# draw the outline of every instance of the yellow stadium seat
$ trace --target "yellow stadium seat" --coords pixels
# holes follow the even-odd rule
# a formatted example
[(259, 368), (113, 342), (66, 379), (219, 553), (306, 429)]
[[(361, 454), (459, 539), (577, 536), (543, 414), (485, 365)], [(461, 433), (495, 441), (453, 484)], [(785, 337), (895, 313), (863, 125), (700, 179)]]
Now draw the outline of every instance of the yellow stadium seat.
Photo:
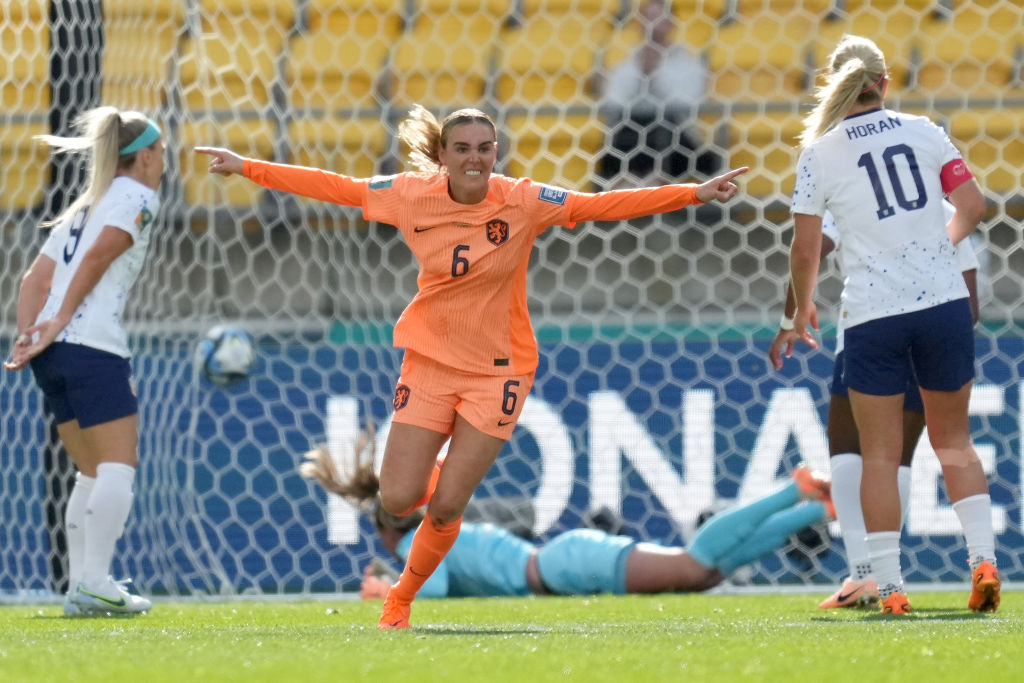
[(499, 100), (508, 105), (518, 106), (588, 104), (592, 102), (592, 95), (587, 86), (594, 68), (598, 47), (606, 44), (612, 33), (612, 23), (603, 19), (567, 15), (554, 20), (528, 22), (525, 26), (504, 31), (500, 53), (497, 91)]
[(270, 160), (273, 154), (273, 143), (277, 136), (275, 126), (268, 121), (236, 119), (221, 121), (211, 118), (185, 122), (180, 132), (180, 167), (183, 178), (186, 202), (193, 205), (222, 206), (248, 206), (257, 204), (263, 189), (245, 178), (235, 175), (229, 177), (213, 176), (208, 173), (209, 157), (192, 151), (194, 146), (217, 146), (229, 148), (241, 155)]
[(437, 16), (421, 14), (411, 31), (405, 32), (393, 49), (390, 82), (392, 101), (403, 108), (417, 102), (432, 110), (483, 106), (488, 74), (501, 24), (495, 17), (484, 14), (451, 14)]
[(796, 164), (799, 153), (797, 137), (803, 129), (802, 115), (797, 112), (769, 112), (765, 113), (734, 113), (729, 119), (731, 133), (728, 151), (730, 155), (729, 168), (749, 166), (751, 170), (742, 177), (743, 191), (756, 196), (768, 196), (780, 193), (789, 194), (792, 190)]
[[(0, 130), (0, 210), (22, 210), (31, 208), (43, 200), (49, 174), (49, 154), (46, 147), (32, 140), (32, 136), (49, 132), (45, 117), (50, 105), (49, 60), (48, 0), (6, 0), (0, 4), (0, 111), (13, 117)], [(29, 122), (26, 115), (35, 115)]]
[(1020, 193), (1024, 185), (1022, 178), (1024, 162), (1024, 108), (980, 108), (959, 112), (950, 118), (950, 135), (961, 150), (983, 189), (1003, 193)]
[(922, 16), (932, 12), (938, 4), (937, 0), (845, 0), (846, 11), (851, 14), (856, 14), (866, 11), (881, 13), (891, 12), (895, 10), (906, 10)]
[(709, 69), (715, 94), (724, 100), (785, 99), (802, 93), (809, 40), (815, 31), (815, 20), (806, 14), (795, 14), (788, 16), (763, 15), (748, 21), (732, 22), (721, 28), (715, 41), (709, 51)]
[(276, 76), (276, 63), (288, 32), (294, 20), (295, 4), (285, 0), (202, 0), (201, 35), (191, 37), (186, 41), (181, 69), (182, 84), (187, 108), (197, 110), (224, 109), (258, 109), (269, 105), (271, 87)]
[(0, 195), (0, 209), (21, 210), (30, 208), (42, 201), (48, 180), (49, 152), (46, 146), (31, 139), (35, 135), (48, 133), (48, 124), (44, 122), (36, 123), (8, 123), (0, 128), (0, 187), (4, 188)]
[(462, 14), (483, 14), (493, 17), (497, 20), (502, 20), (512, 12), (516, 0), (416, 0), (415, 5), (416, 10), (424, 14), (438, 16), (449, 13)]
[(290, 103), (297, 108), (322, 108), (329, 111), (344, 108), (368, 108), (379, 107), (381, 103), (377, 96), (381, 74), (392, 41), (383, 36), (364, 37), (351, 34), (335, 34), (323, 29), (313, 34), (297, 36), (292, 42), (286, 72), (289, 85)]
[(522, 0), (523, 13), (526, 18), (542, 17), (556, 15), (574, 14), (578, 16), (598, 16), (608, 19), (612, 19), (620, 12), (622, 5), (621, 0)]
[[(677, 14), (673, 41), (681, 42), (696, 54), (703, 53), (717, 35), (717, 20), (703, 14), (684, 19)], [(634, 18), (623, 26), (615, 30), (604, 47), (604, 64), (609, 68), (614, 67), (632, 54), (643, 42), (643, 28), (638, 19)]]
[(958, 9), (952, 20), (940, 20), (930, 19), (924, 22), (915, 44), (919, 57), (918, 85), (922, 90), (941, 95), (954, 95), (994, 96), (1004, 90), (1010, 82), (1014, 49), (1021, 43), (1020, 27), (1024, 21), (1024, 7), (1003, 5), (996, 8), (968, 5)]
[(292, 162), (299, 165), (315, 167), (358, 178), (372, 177), (377, 174), (378, 165), (387, 147), (388, 134), (383, 123), (377, 118), (351, 118), (317, 117), (296, 119), (289, 124), (288, 131), (290, 146), (294, 151)]
[(45, 113), (48, 109), (50, 101), (49, 84), (49, 34), (44, 12), (43, 18), (34, 18), (28, 11), (30, 7), (20, 6), (26, 13), (22, 15), (6, 14), (11, 8), (0, 10), (0, 106), (4, 112)]
[(298, 109), (319, 108), (330, 110), (350, 108), (378, 108), (382, 103), (378, 95), (385, 60), (402, 30), (401, 5), (393, 0), (312, 0), (308, 8), (309, 31), (292, 39), (286, 70), (291, 104)]
[(393, 41), (403, 31), (402, 5), (394, 0), (312, 0), (308, 8), (308, 33), (314, 35), (323, 32), (340, 38), (357, 36), (366, 40), (379, 39)]
[(170, 77), (170, 66), (174, 61), (177, 42), (185, 21), (185, 9), (182, 3), (169, 0), (140, 3), (134, 0), (106, 0), (104, 5), (105, 45), (103, 57), (102, 101), (107, 104), (153, 112), (165, 103)]
[(514, 177), (529, 177), (540, 182), (549, 183), (574, 190), (589, 191), (595, 177), (595, 165), (605, 138), (604, 128), (597, 116), (585, 115), (513, 115), (508, 117), (507, 125), (511, 142), (508, 154), (507, 173)]
[(717, 21), (721, 16), (729, 0), (673, 0), (672, 5), (674, 13), (681, 19), (686, 20), (696, 15), (701, 14), (709, 16)]
[(48, 13), (49, 0), (7, 0), (0, 5), (0, 19), (16, 22), (25, 22), (34, 23), (40, 20), (46, 20)]

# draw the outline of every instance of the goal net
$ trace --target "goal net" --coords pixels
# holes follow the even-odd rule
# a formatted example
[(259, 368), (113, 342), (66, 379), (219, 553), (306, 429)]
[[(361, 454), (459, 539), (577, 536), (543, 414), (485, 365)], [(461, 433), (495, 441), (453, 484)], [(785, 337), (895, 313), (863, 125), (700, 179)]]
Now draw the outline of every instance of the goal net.
[[(602, 518), (638, 539), (685, 544), (706, 513), (774, 490), (801, 461), (827, 472), (826, 415), (835, 328), (824, 324), (822, 351), (799, 350), (778, 373), (765, 360), (781, 312), (792, 224), (787, 209), (797, 151), (795, 141), (817, 73), (830, 49), (846, 31), (870, 36), (885, 50), (891, 69), (890, 106), (931, 117), (950, 131), (986, 192), (989, 209), (978, 236), (982, 320), (977, 329), (977, 382), (971, 405), (973, 436), (990, 477), (998, 557), (1004, 580), (1024, 580), (1021, 508), (1021, 333), (1015, 318), (1024, 300), (1019, 236), (1024, 162), (1021, 9), (1019, 2), (675, 0), (672, 41), (707, 68), (699, 102), (655, 108), (642, 123), (624, 123), (602, 94), (645, 36), (638, 2), (618, 0), (8, 0), (0, 5), (0, 342), (6, 357), (14, 335), (18, 280), (43, 243), (39, 222), (54, 215), (80, 189), (81, 173), (32, 143), (32, 134), (66, 130), (74, 114), (101, 103), (144, 111), (162, 124), (168, 148), (163, 200), (145, 268), (127, 309), (140, 401), (140, 459), (135, 504), (112, 570), (152, 594), (303, 593), (353, 589), (370, 558), (386, 555), (358, 511), (298, 476), (302, 452), (324, 442), (344, 468), (360, 430), (372, 424), (384, 443), (401, 356), (391, 345), (391, 327), (415, 291), (417, 265), (393, 227), (363, 221), (360, 211), (267, 191), (241, 178), (210, 177), (195, 145), (225, 146), (248, 155), (368, 177), (404, 169), (396, 126), (414, 102), (441, 114), (466, 105), (488, 110), (499, 123), (500, 171), (582, 191), (692, 179), (719, 167), (751, 166), (734, 201), (641, 220), (551, 228), (538, 239), (529, 274), (529, 304), (541, 346), (541, 366), (518, 429), (475, 496), (484, 517), (514, 516), (539, 540)], [(2, 372), (0, 384), (0, 594), (61, 590), (65, 576), (60, 515), (72, 478), (29, 373)], [(920, 444), (903, 547), (904, 570), (910, 581), (965, 581), (966, 553), (933, 456)], [(812, 530), (744, 570), (737, 579), (764, 585), (836, 583), (847, 571), (835, 525)], [(192, 362), (193, 348), (210, 327), (226, 323), (242, 326), (258, 340), (258, 361), (249, 379), (221, 389), (200, 378)], [(834, 310), (842, 280), (830, 262), (818, 289), (822, 317)], [(649, 150), (647, 165), (633, 163), (640, 149), (668, 132), (669, 151)], [(617, 150), (617, 134), (635, 142)]]

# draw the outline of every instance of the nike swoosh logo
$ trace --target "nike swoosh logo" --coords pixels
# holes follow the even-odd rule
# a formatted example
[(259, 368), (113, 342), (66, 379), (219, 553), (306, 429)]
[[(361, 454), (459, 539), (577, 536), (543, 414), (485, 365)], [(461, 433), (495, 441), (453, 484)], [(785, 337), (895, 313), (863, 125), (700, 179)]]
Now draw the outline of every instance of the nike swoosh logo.
[(100, 601), (113, 607), (123, 607), (126, 605), (126, 601), (123, 596), (115, 600), (110, 599), (92, 592), (86, 589), (80, 591)]
[(423, 228), (419, 227), (414, 227), (414, 232), (417, 233), (425, 232), (433, 229), (439, 226), (432, 226), (430, 227)]
[(864, 590), (864, 586), (860, 586), (855, 589), (847, 594), (840, 594), (836, 597), (838, 602), (843, 602), (851, 598)]
[(512, 421), (505, 421), (499, 420), (497, 424), (500, 427), (506, 426), (512, 423)]

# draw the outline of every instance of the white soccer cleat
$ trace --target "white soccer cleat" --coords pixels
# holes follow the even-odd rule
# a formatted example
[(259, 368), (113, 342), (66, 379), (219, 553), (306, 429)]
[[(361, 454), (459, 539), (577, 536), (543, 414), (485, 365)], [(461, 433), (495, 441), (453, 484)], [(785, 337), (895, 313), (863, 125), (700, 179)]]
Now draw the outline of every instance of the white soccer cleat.
[(71, 600), (72, 593), (70, 590), (66, 596), (63, 605), (63, 612), (65, 616), (80, 616), (82, 613), (78, 606)]
[(79, 581), (77, 587), (68, 596), (64, 605), (64, 614), (71, 616), (129, 614), (135, 614), (147, 612), (152, 608), (152, 603), (148, 599), (129, 593), (122, 584), (109, 579), (103, 585), (90, 587)]
[(870, 578), (858, 580), (847, 577), (838, 591), (819, 604), (819, 609), (826, 609), (850, 607), (854, 608), (869, 607), (874, 607), (878, 604), (879, 596), (879, 590), (876, 582)]

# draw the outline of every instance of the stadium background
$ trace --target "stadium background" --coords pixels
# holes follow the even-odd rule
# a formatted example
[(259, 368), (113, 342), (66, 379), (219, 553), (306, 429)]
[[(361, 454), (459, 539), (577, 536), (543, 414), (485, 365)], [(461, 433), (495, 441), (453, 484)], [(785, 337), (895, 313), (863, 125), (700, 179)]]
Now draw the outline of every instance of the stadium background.
[[(390, 326), (415, 289), (415, 264), (392, 228), (364, 222), (357, 211), (267, 192), (241, 179), (210, 179), (192, 145), (225, 145), (246, 154), (368, 176), (401, 168), (394, 126), (414, 101), (441, 113), (466, 105), (487, 109), (498, 120), (503, 172), (588, 191), (608, 132), (598, 113), (595, 85), (639, 41), (634, 2), (615, 0), (223, 0), (9, 1), (0, 6), (0, 345), (9, 349), (19, 276), (42, 242), (36, 224), (63, 200), (47, 180), (76, 178), (64, 161), (51, 165), (31, 134), (66, 129), (71, 112), (101, 103), (144, 110), (162, 122), (169, 148), (164, 200), (147, 265), (128, 310), (142, 403), (142, 459), (136, 503), (115, 569), (148, 591), (178, 593), (300, 592), (351, 589), (375, 549), (365, 520), (296, 476), (301, 452), (325, 440), (343, 462), (358, 428), (370, 420), (384, 429), (400, 356), (390, 346)], [(803, 352), (777, 374), (764, 361), (784, 290), (791, 223), (786, 210), (800, 120), (822, 59), (845, 31), (873, 37), (885, 51), (892, 71), (891, 107), (928, 115), (950, 130), (990, 199), (978, 246), (982, 258), (978, 369), (972, 424), (993, 485), (999, 558), (1005, 579), (1023, 580), (1020, 339), (1016, 318), (1023, 299), (1019, 232), (1022, 213), (1024, 8), (1011, 0), (871, 2), (678, 0), (677, 36), (706, 58), (710, 72), (708, 100), (698, 113), (705, 140), (734, 166), (751, 165), (739, 198), (724, 208), (702, 207), (644, 221), (552, 229), (539, 239), (530, 276), (530, 304), (542, 346), (542, 362), (529, 416), (478, 493), (480, 500), (530, 500), (533, 531), (542, 538), (572, 526), (603, 504), (624, 517), (627, 534), (667, 542), (684, 542), (705, 510), (766, 492), (801, 459), (826, 467), (823, 429), (832, 354)], [(1, 374), (0, 393), (0, 592), (47, 591), (61, 571), (53, 513), (66, 476), (27, 374)], [(966, 579), (965, 555), (933, 466), (920, 459), (904, 547), (909, 579), (936, 582)], [(250, 380), (221, 391), (197, 378), (190, 354), (201, 333), (222, 321), (240, 323), (260, 338), (260, 359)], [(836, 582), (844, 570), (837, 540), (761, 561), (745, 579), (766, 585)], [(821, 309), (837, 298), (840, 282), (831, 266), (821, 282)]]

